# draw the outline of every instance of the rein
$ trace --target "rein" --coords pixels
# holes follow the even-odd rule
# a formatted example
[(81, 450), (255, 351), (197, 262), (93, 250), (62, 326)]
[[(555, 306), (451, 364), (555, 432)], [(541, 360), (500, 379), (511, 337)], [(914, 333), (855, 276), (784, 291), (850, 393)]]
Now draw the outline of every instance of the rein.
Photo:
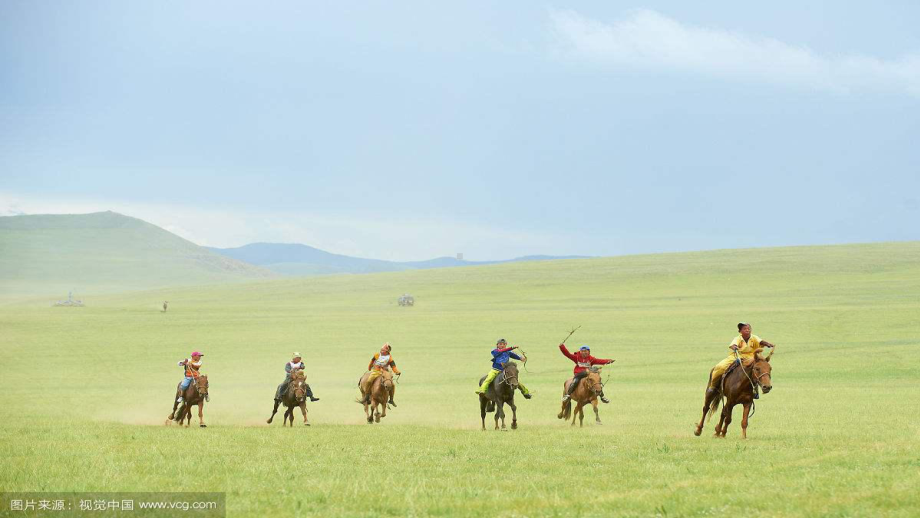
[[(734, 351), (735, 356), (739, 363), (740, 367), (747, 378), (751, 384), (752, 389), (756, 394), (757, 386), (753, 380), (744, 368), (743, 362), (741, 359), (739, 354), (737, 350)], [(759, 376), (758, 378), (758, 384), (759, 382)], [(724, 376), (723, 381), (724, 383)], [(752, 365), (753, 368), (753, 362)]]

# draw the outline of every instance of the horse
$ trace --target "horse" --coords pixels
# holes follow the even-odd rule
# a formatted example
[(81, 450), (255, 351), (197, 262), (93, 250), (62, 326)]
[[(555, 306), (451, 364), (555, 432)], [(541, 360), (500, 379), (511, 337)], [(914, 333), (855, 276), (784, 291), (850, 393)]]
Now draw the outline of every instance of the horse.
[[(200, 427), (206, 427), (203, 418), (203, 408), (204, 402), (209, 401), (208, 388), (208, 380), (207, 375), (201, 375), (191, 383), (184, 393), (181, 392), (181, 381), (177, 388), (176, 395), (173, 400), (173, 410), (166, 420), (167, 426), (173, 419), (181, 425), (183, 420), (187, 418), (186, 427), (190, 426), (191, 418), (191, 407), (197, 403)], [(177, 410), (179, 394), (183, 396), (183, 402), (181, 407)]]
[(303, 371), (299, 370), (295, 370), (291, 376), (291, 380), (286, 391), (282, 395), (282, 400), (274, 400), (274, 407), (271, 415), (266, 423), (271, 424), (281, 402), (286, 406), (286, 410), (283, 416), (283, 426), (287, 425), (290, 418), (290, 426), (293, 427), (294, 417), (294, 408), (299, 407), (302, 411), (304, 422), (304, 426), (311, 426), (308, 422), (306, 404), (307, 390), (306, 377)]
[[(499, 420), (501, 420), (501, 429), (506, 431), (504, 405), (509, 404), (513, 414), (511, 428), (517, 430), (516, 406), (514, 402), (515, 392), (518, 388), (518, 369), (516, 363), (509, 361), (503, 365), (503, 370), (493, 381), (484, 394), (479, 394), (482, 423), (482, 431), (486, 430), (485, 419), (487, 412), (495, 412), (495, 430), (499, 430)], [(480, 386), (484, 381), (485, 375), (479, 381)]]
[(742, 432), (742, 440), (747, 438), (746, 432), (750, 413), (754, 403), (755, 386), (761, 386), (765, 394), (772, 390), (771, 369), (770, 360), (773, 354), (773, 350), (766, 358), (755, 353), (754, 359), (747, 364), (734, 368), (731, 372), (724, 375), (719, 389), (712, 392), (707, 391), (704, 401), (703, 414), (693, 434), (700, 437), (704, 424), (719, 408), (724, 393), (726, 401), (721, 413), (720, 423), (716, 426), (714, 437), (725, 438), (728, 427), (732, 420), (732, 409), (738, 404), (743, 405)]
[[(597, 424), (602, 424), (598, 411), (598, 397), (601, 393), (603, 389), (603, 384), (601, 378), (601, 366), (592, 366), (589, 370), (588, 375), (581, 380), (573, 392), (570, 398), (562, 403), (562, 409), (556, 418), (567, 420), (571, 415), (573, 427), (578, 417), (580, 427), (583, 427), (584, 412), (583, 407), (589, 403), (593, 406)], [(568, 387), (574, 380), (571, 378), (564, 382), (563, 395), (567, 394)], [(578, 403), (573, 414), (571, 410), (572, 400)]]
[(367, 378), (371, 372), (367, 372), (359, 379), (358, 386), (361, 391), (361, 399), (356, 402), (363, 404), (368, 424), (379, 423), (381, 418), (386, 417), (386, 411), (388, 407), (388, 400), (394, 388), (394, 384), (393, 375), (389, 368), (382, 370), (380, 376), (375, 379), (368, 390), (370, 397), (369, 403), (365, 402), (367, 394), (362, 388)]

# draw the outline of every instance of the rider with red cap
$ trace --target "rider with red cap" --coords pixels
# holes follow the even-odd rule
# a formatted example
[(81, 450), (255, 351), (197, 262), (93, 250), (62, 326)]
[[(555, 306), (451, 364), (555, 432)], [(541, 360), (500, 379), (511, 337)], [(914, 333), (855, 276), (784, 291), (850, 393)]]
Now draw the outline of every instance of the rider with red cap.
[(200, 352), (196, 351), (191, 353), (191, 357), (178, 362), (179, 366), (184, 367), (185, 377), (180, 386), (179, 395), (177, 402), (181, 404), (183, 401), (183, 395), (193, 380), (197, 380), (202, 363), (201, 358), (204, 355)]
[[(563, 401), (568, 401), (575, 389), (583, 378), (587, 376), (589, 368), (595, 365), (606, 365), (614, 362), (616, 360), (595, 358), (590, 353), (590, 348), (586, 345), (581, 346), (578, 353), (574, 354), (568, 351), (564, 343), (559, 345), (560, 350), (564, 355), (575, 363), (573, 381), (569, 386), (566, 395), (563, 396)], [(601, 390), (600, 398), (603, 403), (609, 403), (609, 401), (604, 395)]]

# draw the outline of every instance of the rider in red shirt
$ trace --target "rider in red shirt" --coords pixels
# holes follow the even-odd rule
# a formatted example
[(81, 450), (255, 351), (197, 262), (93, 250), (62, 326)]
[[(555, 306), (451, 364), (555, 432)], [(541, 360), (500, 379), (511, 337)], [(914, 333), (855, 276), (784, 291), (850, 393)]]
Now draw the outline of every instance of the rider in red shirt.
[[(606, 365), (614, 362), (616, 360), (596, 358), (590, 355), (590, 348), (586, 345), (581, 346), (578, 353), (574, 354), (568, 351), (564, 343), (559, 345), (560, 350), (564, 355), (575, 363), (574, 372), (574, 378), (563, 398), (563, 402), (569, 400), (575, 389), (582, 379), (587, 376), (589, 367), (596, 365)], [(602, 390), (600, 396), (602, 403), (609, 403), (609, 401), (604, 395)]]

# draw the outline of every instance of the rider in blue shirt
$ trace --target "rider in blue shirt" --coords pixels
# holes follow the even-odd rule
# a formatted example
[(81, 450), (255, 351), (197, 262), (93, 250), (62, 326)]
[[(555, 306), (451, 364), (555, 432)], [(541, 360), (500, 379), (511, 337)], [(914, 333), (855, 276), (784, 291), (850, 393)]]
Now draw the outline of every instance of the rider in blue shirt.
[[(492, 369), (476, 392), (478, 394), (484, 394), (493, 381), (503, 370), (506, 363), (512, 359), (526, 361), (526, 356), (520, 356), (513, 352), (518, 346), (508, 347), (506, 340), (502, 338), (496, 343), (496, 348), (491, 351), (493, 359), (492, 364)], [(528, 400), (532, 397), (531, 392), (519, 381), (518, 386), (523, 396)]]

